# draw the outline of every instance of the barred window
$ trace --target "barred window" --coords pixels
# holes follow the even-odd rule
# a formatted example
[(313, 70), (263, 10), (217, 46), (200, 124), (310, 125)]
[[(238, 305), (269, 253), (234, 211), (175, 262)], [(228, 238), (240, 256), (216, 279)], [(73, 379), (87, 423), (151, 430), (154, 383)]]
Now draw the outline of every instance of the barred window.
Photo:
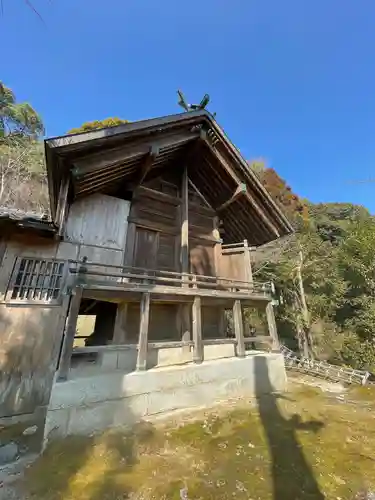
[(8, 296), (9, 300), (54, 302), (59, 300), (63, 285), (65, 270), (65, 262), (61, 261), (40, 259), (18, 258), (17, 257), (9, 289)]

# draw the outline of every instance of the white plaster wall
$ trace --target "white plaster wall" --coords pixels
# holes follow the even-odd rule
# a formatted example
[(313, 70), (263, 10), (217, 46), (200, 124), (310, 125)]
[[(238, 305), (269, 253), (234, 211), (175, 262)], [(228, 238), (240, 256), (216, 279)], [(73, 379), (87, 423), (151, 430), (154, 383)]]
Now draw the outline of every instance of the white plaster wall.
[(72, 380), (54, 385), (49, 406), (45, 431), (45, 443), (57, 436), (64, 436), (68, 434), (88, 434), (100, 431), (113, 426), (127, 425), (144, 418), (174, 410), (213, 405), (217, 402), (231, 397), (252, 396), (263, 392), (282, 391), (286, 390), (286, 376), (283, 355), (275, 353), (260, 353), (244, 358), (234, 358), (205, 362), (199, 365), (195, 364), (152, 369), (145, 372), (135, 372), (124, 374), (120, 372)]

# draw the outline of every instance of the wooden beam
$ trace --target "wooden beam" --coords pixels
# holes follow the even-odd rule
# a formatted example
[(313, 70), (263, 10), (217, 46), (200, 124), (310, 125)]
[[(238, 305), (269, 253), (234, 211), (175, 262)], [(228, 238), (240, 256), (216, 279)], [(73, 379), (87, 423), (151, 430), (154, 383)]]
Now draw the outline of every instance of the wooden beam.
[(201, 299), (199, 296), (195, 296), (192, 308), (192, 320), (193, 340), (194, 344), (193, 357), (193, 361), (196, 363), (202, 363), (203, 359), (203, 352), (202, 333), (201, 310)]
[(138, 351), (136, 367), (137, 371), (142, 371), (147, 369), (148, 336), (149, 321), (150, 305), (150, 293), (143, 293), (140, 306), (140, 319), (139, 334)]
[(272, 351), (279, 352), (280, 350), (280, 345), (278, 336), (277, 329), (272, 302), (269, 302), (266, 307), (266, 314), (268, 326), (269, 333), (271, 338), (272, 338)]
[(117, 345), (121, 345), (126, 344), (126, 324), (128, 304), (127, 302), (123, 302), (118, 304), (117, 308), (115, 321), (114, 328), (114, 333), (113, 337), (112, 344)]
[(189, 178), (188, 181), (188, 182), (191, 187), (192, 187), (199, 197), (200, 197), (207, 207), (212, 209), (211, 205), (209, 203), (206, 199), (201, 193), (195, 185)]
[(67, 200), (70, 183), (70, 178), (68, 175), (63, 181), (60, 186), (58, 202), (57, 206), (55, 222), (58, 228), (58, 236), (62, 236), (64, 231), (64, 225), (66, 217), (67, 207)]
[(73, 295), (71, 299), (65, 331), (61, 356), (59, 365), (57, 381), (66, 381), (68, 377), (73, 349), (74, 340), (79, 312), (83, 291), (83, 287), (76, 287)]
[[(270, 298), (260, 293), (235, 292), (198, 288), (192, 288), (176, 286), (147, 285), (123, 282), (118, 285), (109, 285), (104, 284), (85, 284), (85, 297), (90, 298), (96, 298), (95, 292), (112, 293), (121, 301), (121, 297), (123, 297), (130, 293), (135, 293), (139, 294), (148, 292), (154, 295), (161, 295), (180, 296), (185, 297), (183, 300), (189, 301), (189, 298), (196, 296), (198, 292), (200, 297), (204, 297), (212, 299), (226, 299), (231, 300), (240, 299), (246, 301), (247, 305), (256, 307), (257, 306), (261, 307), (261, 304), (269, 301)], [(152, 280), (152, 276), (147, 279)], [(136, 278), (140, 279), (139, 274)]]
[(178, 134), (174, 133), (167, 136), (144, 143), (144, 142), (130, 146), (124, 146), (113, 149), (105, 150), (100, 150), (99, 152), (88, 155), (81, 159), (75, 161), (72, 172), (74, 178), (78, 179), (90, 173), (98, 170), (111, 172), (115, 166), (120, 166), (129, 160), (134, 161), (148, 153), (153, 146), (157, 147), (161, 150), (165, 148), (182, 146), (187, 143), (198, 138), (200, 133), (186, 132)]
[(152, 146), (143, 163), (140, 169), (139, 175), (136, 180), (132, 183), (131, 187), (132, 191), (142, 184), (145, 179), (147, 175), (151, 170), (155, 160), (159, 154), (159, 148), (156, 146)]
[(237, 342), (237, 357), (245, 357), (245, 349), (244, 334), (243, 321), (242, 308), (241, 301), (237, 299), (234, 301), (233, 310), (233, 315), (235, 335)]
[(261, 343), (272, 344), (272, 338), (269, 336), (252, 336), (248, 337), (245, 337), (245, 344), (248, 343)]
[(239, 184), (232, 196), (218, 208), (217, 207), (217, 212), (219, 212), (225, 209), (240, 197), (247, 193), (247, 191), (246, 184), (242, 183), (240, 184)]

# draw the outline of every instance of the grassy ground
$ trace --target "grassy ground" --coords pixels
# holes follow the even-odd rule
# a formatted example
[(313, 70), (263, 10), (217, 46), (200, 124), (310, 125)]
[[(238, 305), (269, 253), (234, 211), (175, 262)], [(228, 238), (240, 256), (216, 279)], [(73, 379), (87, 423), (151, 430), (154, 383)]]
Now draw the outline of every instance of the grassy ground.
[(353, 390), (346, 398), (359, 403), (342, 403), (328, 398), (319, 390), (293, 384), (289, 393), (282, 397), (258, 398), (256, 406), (250, 403), (232, 404), (185, 420), (181, 426), (141, 424), (135, 427), (132, 432), (114, 431), (90, 438), (70, 438), (51, 446), (26, 473), (26, 488), (39, 500), (67, 500), (168, 499), (211, 500), (215, 499), (278, 500), (353, 499), (359, 490), (367, 488), (375, 490), (375, 392), (368, 389)]

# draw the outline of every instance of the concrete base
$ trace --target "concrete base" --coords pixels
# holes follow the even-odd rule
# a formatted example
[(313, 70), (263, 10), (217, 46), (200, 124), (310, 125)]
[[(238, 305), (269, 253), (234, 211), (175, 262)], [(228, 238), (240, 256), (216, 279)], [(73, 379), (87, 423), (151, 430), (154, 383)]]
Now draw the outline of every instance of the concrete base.
[(200, 365), (191, 364), (180, 366), (159, 367), (143, 372), (122, 373), (117, 370), (116, 372), (76, 379), (54, 384), (47, 414), (45, 433), (45, 444), (51, 439), (72, 434), (89, 434), (104, 430), (110, 427), (128, 425), (145, 418), (176, 410), (213, 405), (219, 401), (234, 397), (245, 396), (249, 397), (273, 391), (284, 391), (286, 387), (286, 375), (283, 357), (280, 353), (258, 353), (249, 355), (245, 358), (233, 358), (210, 361), (206, 361)]
[[(84, 360), (80, 361), (78, 359), (71, 368), (70, 379), (81, 377), (95, 376), (112, 373), (118, 370), (123, 374), (134, 372), (136, 367), (137, 353), (137, 348), (125, 350), (121, 349), (102, 352), (94, 363), (90, 363)], [(185, 365), (193, 361), (193, 348), (182, 349), (180, 348), (148, 348), (147, 365), (148, 369), (159, 367)], [(231, 343), (219, 345), (210, 345), (204, 346), (204, 360), (210, 360), (227, 358), (231, 358), (235, 356), (235, 345)]]

